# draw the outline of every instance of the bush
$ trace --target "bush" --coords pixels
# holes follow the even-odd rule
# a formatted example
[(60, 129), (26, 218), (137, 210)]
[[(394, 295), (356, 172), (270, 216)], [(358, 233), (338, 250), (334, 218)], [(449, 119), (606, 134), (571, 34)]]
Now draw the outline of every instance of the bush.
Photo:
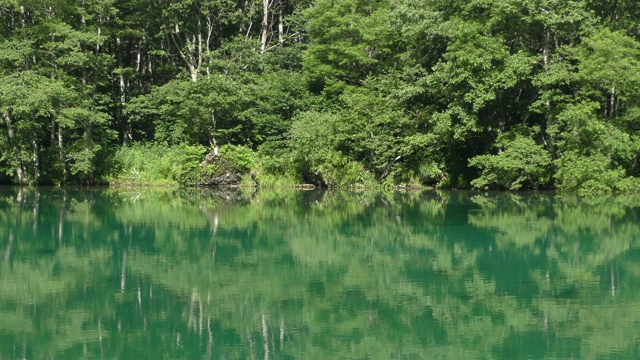
[(256, 168), (256, 164), (258, 163), (258, 159), (257, 155), (254, 151), (249, 148), (242, 146), (228, 145), (224, 145), (220, 147), (220, 156), (224, 158), (232, 164), (238, 174), (245, 174)]
[(558, 185), (559, 190), (567, 192), (577, 192), (583, 195), (611, 193), (614, 192), (637, 192), (640, 188), (640, 180), (632, 177), (626, 177), (624, 170), (613, 166), (611, 160), (602, 154), (597, 154), (589, 156), (581, 156), (574, 152), (566, 152), (556, 162), (558, 170), (555, 175)]
[(261, 147), (259, 154), (259, 159), (255, 173), (261, 187), (268, 187), (272, 188), (283, 187), (291, 187), (304, 182), (304, 181), (294, 161), (290, 149), (280, 149), (269, 147)]
[(337, 148), (337, 134), (335, 129), (336, 123), (340, 121), (336, 115), (328, 113), (307, 112), (299, 115), (295, 119), (290, 132), (289, 146), (292, 154), (293, 160), (297, 165), (298, 172), (309, 182), (330, 187), (349, 187), (357, 184), (364, 185), (370, 185), (375, 183), (374, 176), (359, 163), (351, 160)]
[(483, 189), (497, 188), (501, 189), (518, 190), (524, 188), (535, 189), (548, 186), (551, 178), (550, 174), (551, 156), (542, 146), (536, 144), (533, 139), (521, 135), (505, 134), (505, 136), (499, 137), (496, 146), (505, 149), (496, 155), (484, 155), (476, 156), (469, 161), (469, 165), (477, 167), (482, 170), (481, 176), (470, 183), (476, 188)]

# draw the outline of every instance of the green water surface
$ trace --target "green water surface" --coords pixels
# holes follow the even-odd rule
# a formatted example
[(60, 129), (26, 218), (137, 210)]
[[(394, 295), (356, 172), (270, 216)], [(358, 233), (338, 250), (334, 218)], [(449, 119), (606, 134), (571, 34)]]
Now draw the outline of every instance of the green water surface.
[(548, 194), (491, 194), (450, 192), (383, 193), (312, 191), (277, 192), (176, 190), (32, 190), (7, 189), (0, 191), (0, 359), (640, 359), (640, 197), (577, 198)]

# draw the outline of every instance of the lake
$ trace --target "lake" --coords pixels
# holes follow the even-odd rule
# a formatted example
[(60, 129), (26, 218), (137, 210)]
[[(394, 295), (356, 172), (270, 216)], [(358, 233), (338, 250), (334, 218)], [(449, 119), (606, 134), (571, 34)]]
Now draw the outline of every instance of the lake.
[(0, 359), (551, 359), (640, 359), (640, 196), (583, 198), (548, 193), (532, 194), (453, 192), (374, 192), (163, 189), (39, 189), (5, 189), (0, 191)]

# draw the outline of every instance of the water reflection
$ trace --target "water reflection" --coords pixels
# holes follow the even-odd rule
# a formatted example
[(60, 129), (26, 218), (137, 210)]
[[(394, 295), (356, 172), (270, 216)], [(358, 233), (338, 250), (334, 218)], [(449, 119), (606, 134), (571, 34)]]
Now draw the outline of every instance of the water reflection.
[(637, 216), (640, 205), (639, 197), (584, 199), (543, 194), (486, 194), (455, 192), (393, 193), (306, 191), (277, 192), (233, 190), (61, 190), (8, 189), (0, 192), (0, 358), (186, 358), (224, 358), (297, 359), (320, 358), (387, 359), (414, 358), (636, 358), (640, 356), (640, 229)]

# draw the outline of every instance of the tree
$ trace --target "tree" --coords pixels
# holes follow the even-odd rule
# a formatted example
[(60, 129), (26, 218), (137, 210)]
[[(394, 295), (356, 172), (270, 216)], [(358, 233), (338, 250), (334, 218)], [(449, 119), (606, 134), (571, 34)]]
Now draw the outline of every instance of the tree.
[(63, 100), (68, 94), (61, 82), (57, 81), (52, 81), (31, 71), (24, 71), (3, 77), (0, 86), (0, 110), (3, 120), (2, 126), (4, 130), (0, 141), (2, 148), (2, 160), (6, 165), (6, 174), (14, 174), (19, 184), (35, 184), (40, 180), (42, 158), (41, 139), (46, 133), (47, 127), (51, 124), (50, 119), (54, 118), (60, 111)]
[(498, 149), (498, 155), (479, 155), (470, 159), (469, 165), (478, 167), (482, 169), (482, 175), (470, 183), (476, 188), (483, 189), (495, 188), (513, 190), (546, 188), (551, 182), (551, 157), (549, 153), (543, 146), (539, 145), (530, 137), (515, 133), (508, 133), (500, 136), (495, 145)]
[(366, 1), (319, 0), (305, 12), (308, 24), (306, 29), (310, 38), (310, 43), (304, 54), (304, 69), (311, 82), (312, 90), (318, 92), (324, 91), (329, 96), (339, 95), (346, 85), (359, 85), (369, 76), (378, 74), (391, 64), (389, 59), (393, 56), (392, 49), (394, 42), (399, 36), (393, 32), (387, 14), (390, 3), (384, 0)]
[[(637, 130), (638, 95), (637, 90), (640, 80), (637, 74), (639, 68), (640, 47), (636, 41), (622, 34), (600, 29), (584, 39), (581, 45), (569, 52), (570, 56), (577, 62), (572, 78), (577, 90), (573, 98), (563, 107), (557, 118), (558, 122), (549, 127), (550, 131), (558, 134), (558, 145), (566, 159), (558, 159), (558, 174), (559, 186), (566, 189), (580, 189), (583, 185), (573, 182), (581, 178), (587, 188), (597, 188), (601, 191), (621, 190), (634, 179), (623, 180), (626, 176), (637, 175), (637, 159), (640, 152)], [(580, 167), (585, 170), (584, 176), (571, 177)]]

